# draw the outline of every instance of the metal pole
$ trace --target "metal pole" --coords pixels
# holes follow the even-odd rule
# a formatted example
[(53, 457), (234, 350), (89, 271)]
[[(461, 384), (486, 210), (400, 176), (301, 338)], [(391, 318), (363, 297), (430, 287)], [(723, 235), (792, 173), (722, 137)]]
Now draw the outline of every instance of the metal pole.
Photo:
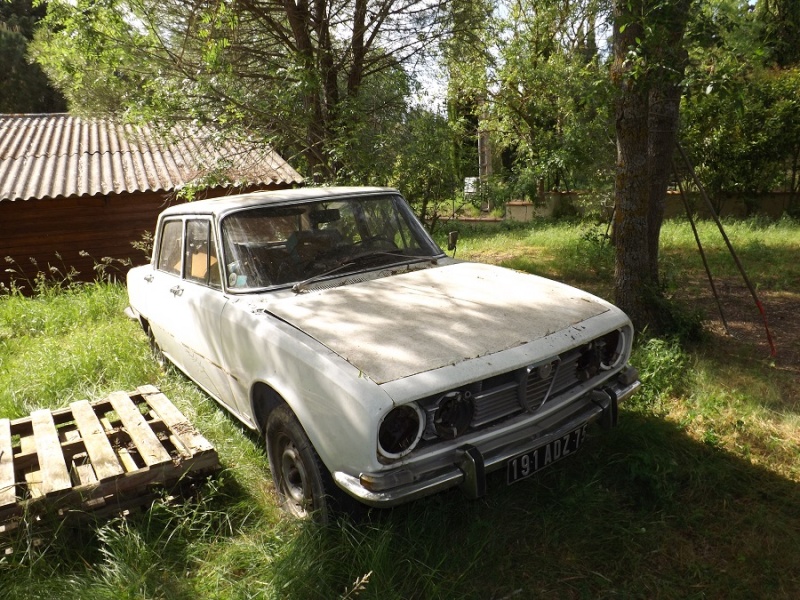
[(732, 245), (714, 208), (702, 184), (697, 176), (693, 166), (680, 143), (676, 143), (679, 151), (694, 181), (707, 205), (708, 208), (727, 246), (729, 251), (735, 262), (751, 294), (762, 317), (768, 342), (771, 350), (771, 356), (775, 357), (777, 353), (771, 333), (769, 328), (765, 311), (763, 306), (739, 259), (734, 250)]
[(691, 226), (702, 260), (713, 295), (717, 305), (725, 333), (729, 334), (727, 323), (711, 272), (699, 236), (694, 220), (692, 216), (688, 201), (675, 164), (673, 160), (672, 165), (673, 171), (675, 174), (681, 196), (683, 201), (687, 216)]

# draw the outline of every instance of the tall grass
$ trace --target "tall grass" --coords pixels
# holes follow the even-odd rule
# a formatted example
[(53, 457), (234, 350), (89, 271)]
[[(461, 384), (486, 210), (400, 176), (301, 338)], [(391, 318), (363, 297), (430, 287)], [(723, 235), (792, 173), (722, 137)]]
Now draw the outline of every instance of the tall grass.
[[(149, 356), (146, 337), (121, 314), (126, 301), (122, 286), (100, 284), (31, 298), (0, 296), (0, 417), (16, 417), (39, 407), (58, 407), (75, 398), (100, 398), (114, 390), (157, 384), (217, 447), (224, 470), (181, 502), (156, 501), (148, 511), (103, 521), (46, 523), (16, 532), (13, 554), (0, 556), (0, 598), (10, 599), (318, 599), (345, 598), (375, 599), (638, 598), (794, 598), (800, 596), (800, 406), (800, 385), (793, 371), (780, 371), (753, 356), (752, 343), (712, 338), (691, 348), (667, 339), (641, 340), (633, 358), (646, 387), (621, 411), (619, 428), (593, 431), (580, 455), (507, 488), (500, 474), (489, 478), (489, 494), (476, 502), (452, 491), (386, 511), (373, 512), (362, 522), (343, 521), (324, 527), (288, 519), (277, 510), (261, 440), (245, 430), (174, 369), (159, 370)], [(538, 224), (531, 227), (462, 231), (457, 256), (497, 262), (581, 285), (599, 293), (610, 293), (609, 269), (614, 261), (595, 227), (572, 224)], [(797, 252), (800, 227), (786, 223), (777, 225), (729, 224), (748, 265), (766, 250), (774, 255), (758, 267), (763, 290), (782, 287), (797, 295), (797, 264), (783, 264)], [(703, 281), (690, 229), (679, 221), (664, 227), (663, 252), (680, 290)], [(727, 270), (723, 248), (711, 250), (717, 268)]]
[(118, 285), (99, 283), (89, 286), (72, 288), (28, 298), (18, 294), (0, 296), (0, 355), (2, 359), (0, 370), (0, 414), (9, 417), (21, 416), (37, 408), (63, 406), (77, 399), (96, 397), (109, 389), (133, 389), (144, 377), (151, 379), (155, 376), (156, 368), (142, 344), (133, 323), (120, 317), (126, 301), (124, 289)]

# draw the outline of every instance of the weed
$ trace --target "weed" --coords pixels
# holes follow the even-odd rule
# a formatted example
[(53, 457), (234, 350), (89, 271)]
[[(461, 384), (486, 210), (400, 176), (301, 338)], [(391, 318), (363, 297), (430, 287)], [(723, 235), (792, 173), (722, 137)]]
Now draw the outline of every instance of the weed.
[(609, 278), (614, 274), (614, 248), (610, 236), (603, 225), (594, 225), (583, 230), (576, 245), (575, 260), (587, 271), (598, 277)]
[(5, 256), (5, 262), (10, 265), (5, 271), (10, 274), (10, 286), (0, 282), (0, 294), (20, 294), (25, 293), (46, 296), (56, 294), (60, 289), (67, 288), (75, 284), (77, 276), (81, 274), (72, 266), (65, 265), (60, 253), (54, 254), (61, 265), (48, 264), (46, 268), (41, 268), (38, 262), (33, 256), (28, 259), (36, 272), (32, 279), (15, 259), (9, 256)]
[(692, 372), (690, 358), (677, 339), (645, 338), (641, 336), (630, 360), (639, 370), (642, 387), (630, 402), (635, 406), (642, 407), (661, 415), (666, 411), (669, 400), (679, 397), (692, 388)]
[(132, 265), (130, 258), (121, 259), (112, 257), (103, 257), (98, 260), (93, 257), (86, 251), (79, 251), (80, 257), (92, 258), (94, 263), (93, 268), (95, 272), (95, 281), (115, 282), (118, 278), (124, 281), (126, 272)]
[(132, 242), (131, 244), (133, 248), (142, 252), (146, 261), (149, 262), (151, 258), (154, 244), (154, 238), (153, 233), (149, 231), (144, 231), (140, 240)]

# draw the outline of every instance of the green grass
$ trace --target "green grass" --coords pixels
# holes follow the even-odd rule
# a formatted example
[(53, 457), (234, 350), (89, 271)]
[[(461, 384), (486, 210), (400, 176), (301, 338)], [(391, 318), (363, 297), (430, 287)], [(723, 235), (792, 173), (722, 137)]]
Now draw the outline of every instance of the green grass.
[[(40, 407), (57, 407), (79, 398), (95, 398), (148, 383), (158, 385), (216, 446), (225, 469), (183, 503), (156, 502), (149, 511), (98, 523), (45, 523), (16, 533), (14, 554), (0, 558), (0, 599), (244, 599), (369, 598), (373, 599), (630, 598), (800, 598), (800, 383), (796, 366), (766, 357), (753, 339), (712, 336), (697, 346), (683, 347), (671, 340), (640, 340), (633, 361), (641, 370), (645, 389), (621, 410), (620, 426), (612, 431), (593, 430), (581, 455), (508, 488), (499, 474), (490, 478), (488, 496), (471, 502), (456, 490), (386, 511), (357, 524), (343, 521), (324, 528), (287, 519), (276, 508), (266, 457), (256, 436), (247, 432), (174, 369), (159, 370), (150, 358), (145, 336), (122, 315), (126, 293), (120, 286), (100, 284), (26, 299), (15, 295), (0, 297), (0, 415), (14, 418)], [(495, 262), (576, 284), (609, 297), (614, 258), (599, 237), (605, 228), (563, 223), (462, 230), (457, 257)], [(730, 236), (762, 292), (798, 296), (800, 225), (728, 222)], [(667, 223), (663, 236), (664, 273), (675, 301), (693, 305), (708, 294), (688, 223)], [(724, 246), (709, 241), (706, 247), (715, 270), (727, 281), (736, 275), (727, 262)], [(715, 230), (704, 222), (702, 235), (711, 241)]]

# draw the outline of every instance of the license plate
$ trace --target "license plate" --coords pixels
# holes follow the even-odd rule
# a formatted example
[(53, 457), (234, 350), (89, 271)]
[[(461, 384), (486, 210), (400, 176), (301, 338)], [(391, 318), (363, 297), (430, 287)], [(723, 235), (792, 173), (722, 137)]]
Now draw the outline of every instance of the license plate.
[(563, 458), (576, 452), (584, 442), (586, 434), (586, 423), (580, 427), (542, 446), (511, 458), (507, 463), (507, 484), (511, 484), (531, 476), (540, 470)]

